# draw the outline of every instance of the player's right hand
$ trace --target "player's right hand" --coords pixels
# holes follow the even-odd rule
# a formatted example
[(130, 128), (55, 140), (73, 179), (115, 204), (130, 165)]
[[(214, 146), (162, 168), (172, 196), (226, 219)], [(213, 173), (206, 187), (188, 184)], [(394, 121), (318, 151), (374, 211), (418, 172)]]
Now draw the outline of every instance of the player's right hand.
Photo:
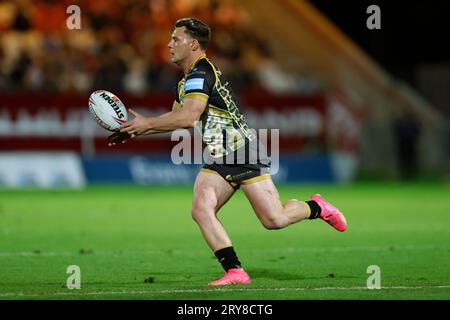
[(108, 136), (108, 146), (113, 146), (117, 144), (118, 143), (124, 143), (133, 137), (128, 133), (126, 132), (116, 132)]

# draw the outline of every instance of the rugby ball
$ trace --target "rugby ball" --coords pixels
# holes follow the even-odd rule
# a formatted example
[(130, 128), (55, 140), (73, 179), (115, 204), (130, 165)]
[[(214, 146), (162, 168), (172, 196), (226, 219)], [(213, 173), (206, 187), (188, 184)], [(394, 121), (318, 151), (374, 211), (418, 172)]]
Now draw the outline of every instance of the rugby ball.
[(107, 130), (112, 131), (119, 131), (120, 126), (127, 121), (127, 112), (125, 106), (117, 96), (110, 92), (105, 90), (97, 90), (90, 95), (89, 100), (89, 110), (96, 120), (101, 126)]

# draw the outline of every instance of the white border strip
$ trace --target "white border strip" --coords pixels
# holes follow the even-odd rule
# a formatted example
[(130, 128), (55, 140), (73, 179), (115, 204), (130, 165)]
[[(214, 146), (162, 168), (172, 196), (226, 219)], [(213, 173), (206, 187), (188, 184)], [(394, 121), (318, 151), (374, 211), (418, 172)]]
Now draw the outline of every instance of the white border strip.
[(263, 292), (286, 291), (320, 291), (347, 290), (352, 291), (357, 290), (378, 291), (383, 289), (408, 290), (433, 289), (450, 289), (450, 285), (438, 285), (434, 286), (387, 286), (377, 290), (370, 290), (366, 287), (327, 287), (305, 288), (292, 287), (280, 288), (234, 288), (212, 289), (185, 289), (163, 290), (124, 291), (109, 291), (87, 292), (59, 292), (37, 293), (8, 292), (0, 293), (0, 297), (41, 297), (50, 296), (54, 297), (59, 296), (85, 296), (108, 295), (134, 295), (157, 294), (192, 293), (209, 293), (232, 292)]

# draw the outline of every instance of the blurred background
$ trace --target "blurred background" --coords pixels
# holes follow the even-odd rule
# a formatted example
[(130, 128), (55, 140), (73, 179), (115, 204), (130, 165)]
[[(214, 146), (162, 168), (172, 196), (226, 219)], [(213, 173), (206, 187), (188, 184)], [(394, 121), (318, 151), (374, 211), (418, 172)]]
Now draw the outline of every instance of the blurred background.
[[(349, 183), (360, 180), (403, 181), (450, 181), (450, 56), (445, 36), (450, 29), (450, 2), (440, 0), (402, 4), (385, 1), (361, 1), (299, 0), (134, 0), (62, 0), (4, 0), (0, 5), (0, 188), (43, 187), (82, 187), (90, 183), (191, 184), (200, 166), (171, 164), (170, 151), (176, 143), (166, 134), (143, 137), (113, 148), (106, 146), (108, 133), (97, 124), (88, 111), (88, 97), (93, 90), (104, 89), (117, 94), (127, 107), (132, 107), (148, 116), (161, 114), (171, 108), (180, 71), (169, 60), (167, 45), (176, 19), (189, 16), (203, 20), (212, 27), (212, 38), (207, 55), (227, 76), (251, 127), (280, 129), (280, 170), (273, 178), (279, 182), (318, 182)], [(381, 29), (370, 30), (365, 23), (371, 14), (365, 10), (374, 3), (381, 8)], [(73, 12), (66, 12), (69, 5), (78, 5), (81, 10), (81, 28), (69, 30), (66, 23)]]

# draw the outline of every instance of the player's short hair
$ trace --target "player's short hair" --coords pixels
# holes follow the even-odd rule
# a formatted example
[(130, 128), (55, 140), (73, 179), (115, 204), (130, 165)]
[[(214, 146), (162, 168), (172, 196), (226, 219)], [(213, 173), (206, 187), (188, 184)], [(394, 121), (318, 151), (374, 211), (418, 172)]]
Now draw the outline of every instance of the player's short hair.
[(183, 18), (176, 21), (175, 27), (186, 27), (185, 33), (189, 34), (193, 38), (199, 42), (200, 46), (203, 50), (206, 50), (208, 43), (210, 39), (211, 31), (209, 26), (203, 22), (197, 19), (193, 18)]

